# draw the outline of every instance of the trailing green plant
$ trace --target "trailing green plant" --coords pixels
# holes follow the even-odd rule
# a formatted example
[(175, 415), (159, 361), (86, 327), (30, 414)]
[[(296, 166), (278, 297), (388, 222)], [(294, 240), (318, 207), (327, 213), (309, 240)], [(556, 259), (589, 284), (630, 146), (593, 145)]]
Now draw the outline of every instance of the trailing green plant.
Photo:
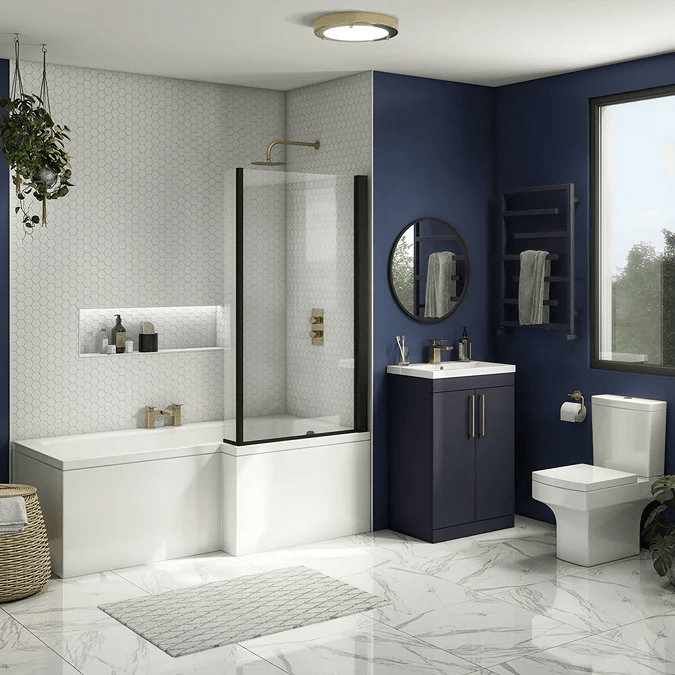
[(673, 518), (673, 510), (675, 506), (675, 475), (665, 475), (657, 479), (651, 486), (651, 493), (658, 504), (646, 519), (643, 529), (643, 535), (648, 543), (656, 572), (661, 576), (667, 576), (671, 583), (675, 585), (675, 570), (673, 570), (673, 561), (675, 557), (675, 522)]
[[(41, 222), (46, 224), (46, 201), (66, 196), (72, 184), (70, 158), (65, 149), (64, 141), (69, 140), (69, 127), (56, 125), (40, 97), (23, 93), (12, 99), (0, 98), (0, 106), (7, 110), (7, 115), (0, 115), (0, 147), (11, 170), (19, 204), (15, 209), (15, 214), (20, 212), (24, 229), (30, 230)], [(42, 217), (32, 214), (33, 199), (42, 204)]]

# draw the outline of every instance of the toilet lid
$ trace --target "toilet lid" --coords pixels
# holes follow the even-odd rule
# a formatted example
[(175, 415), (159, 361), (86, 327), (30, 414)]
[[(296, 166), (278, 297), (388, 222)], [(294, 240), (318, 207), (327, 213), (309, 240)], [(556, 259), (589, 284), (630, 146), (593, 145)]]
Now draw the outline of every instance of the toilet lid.
[(629, 484), (637, 482), (637, 475), (617, 470), (585, 464), (572, 465), (536, 471), (532, 473), (533, 480), (540, 483), (584, 492)]

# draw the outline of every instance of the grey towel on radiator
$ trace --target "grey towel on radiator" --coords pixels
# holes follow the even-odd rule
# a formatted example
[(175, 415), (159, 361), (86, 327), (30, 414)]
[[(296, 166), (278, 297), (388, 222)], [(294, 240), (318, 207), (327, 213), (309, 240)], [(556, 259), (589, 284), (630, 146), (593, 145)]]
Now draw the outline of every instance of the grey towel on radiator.
[(428, 318), (437, 318), (442, 317), (449, 312), (455, 301), (456, 291), (455, 271), (456, 267), (454, 253), (447, 251), (432, 253), (429, 257), (426, 282), (426, 288), (424, 316)]
[(10, 497), (0, 498), (0, 534), (22, 532), (28, 522), (24, 497), (18, 496), (16, 497)]
[(549, 308), (543, 304), (544, 300), (548, 300), (549, 288), (549, 283), (544, 280), (550, 273), (550, 262), (547, 258), (549, 252), (543, 251), (527, 250), (520, 253), (520, 266), (518, 296), (519, 321), (520, 325), (544, 324), (549, 322)]

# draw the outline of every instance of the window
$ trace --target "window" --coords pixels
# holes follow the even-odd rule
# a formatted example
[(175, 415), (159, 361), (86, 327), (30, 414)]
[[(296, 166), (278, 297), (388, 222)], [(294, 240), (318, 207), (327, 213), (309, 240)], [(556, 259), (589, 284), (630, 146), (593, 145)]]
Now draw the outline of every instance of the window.
[(675, 86), (593, 99), (591, 103), (592, 133), (591, 143), (592, 179), (592, 313), (592, 367), (675, 375)]

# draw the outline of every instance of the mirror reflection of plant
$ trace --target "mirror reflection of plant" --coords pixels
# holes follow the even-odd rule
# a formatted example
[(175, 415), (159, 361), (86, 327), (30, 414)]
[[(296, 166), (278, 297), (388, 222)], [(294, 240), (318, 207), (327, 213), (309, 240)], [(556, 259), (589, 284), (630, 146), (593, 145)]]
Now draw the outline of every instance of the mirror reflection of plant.
[(673, 518), (673, 510), (675, 506), (675, 475), (665, 475), (657, 479), (651, 486), (651, 491), (654, 498), (659, 504), (653, 510), (645, 521), (643, 529), (643, 534), (648, 543), (655, 570), (661, 576), (667, 576), (671, 584), (675, 584), (675, 570), (673, 570), (673, 561), (675, 557), (675, 522)]
[(400, 239), (394, 251), (391, 261), (391, 277), (395, 292), (401, 302), (411, 313), (414, 312), (414, 254), (413, 249), (414, 245), (411, 238), (404, 236)]
[[(64, 141), (69, 140), (68, 127), (56, 125), (39, 97), (23, 93), (14, 99), (0, 98), (0, 104), (8, 113), (0, 117), (1, 149), (13, 174), (12, 178), (20, 205), (15, 208), (15, 213), (21, 212), (22, 224), (27, 232), (41, 222), (46, 224), (46, 201), (65, 196), (72, 185), (70, 158), (65, 149)], [(33, 199), (42, 204), (42, 216), (32, 215)]]

